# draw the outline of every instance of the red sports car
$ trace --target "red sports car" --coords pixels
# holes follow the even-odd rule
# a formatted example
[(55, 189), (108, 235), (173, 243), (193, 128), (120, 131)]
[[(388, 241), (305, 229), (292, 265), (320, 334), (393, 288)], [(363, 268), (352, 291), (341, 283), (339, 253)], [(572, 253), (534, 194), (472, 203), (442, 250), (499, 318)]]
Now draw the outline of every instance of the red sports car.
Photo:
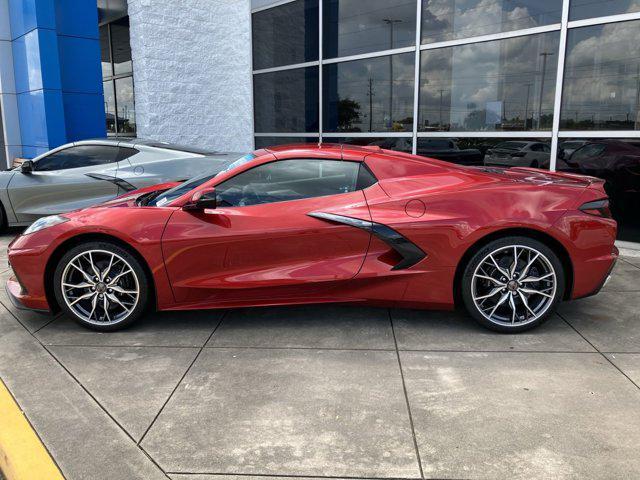
[(334, 302), (451, 310), (461, 303), (481, 325), (503, 332), (520, 332), (542, 323), (559, 301), (596, 294), (605, 282), (617, 258), (615, 221), (611, 219), (602, 182), (596, 178), (524, 168), (466, 167), (373, 147), (299, 145), (264, 149), (222, 163), (214, 171), (181, 184), (166, 184), (131, 192), (103, 205), (37, 221), (9, 245), (9, 260), (15, 274), (6, 284), (10, 295), (18, 305), (47, 312), (60, 309), (85, 326), (103, 331), (119, 329), (140, 317), (147, 308), (178, 310)]

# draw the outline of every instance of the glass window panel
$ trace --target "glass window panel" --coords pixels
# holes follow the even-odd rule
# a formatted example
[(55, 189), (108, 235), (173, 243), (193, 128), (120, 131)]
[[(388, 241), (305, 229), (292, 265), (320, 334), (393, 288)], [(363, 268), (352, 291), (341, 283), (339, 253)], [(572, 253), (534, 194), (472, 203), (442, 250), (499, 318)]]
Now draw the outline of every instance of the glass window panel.
[(132, 69), (131, 54), (129, 32), (129, 18), (125, 17), (110, 24), (114, 67), (114, 73), (117, 75), (131, 73)]
[(102, 74), (103, 78), (109, 77), (113, 75), (111, 61), (109, 41), (108, 30), (108, 25), (103, 25), (99, 29), (101, 56)]
[(216, 186), (216, 198), (219, 206), (245, 206), (294, 200), (340, 194), (356, 191), (360, 163), (340, 160), (315, 160), (293, 159), (279, 161), (261, 165), (241, 173)]
[(107, 133), (116, 134), (116, 122), (115, 101), (115, 97), (112, 79), (107, 81), (103, 82), (104, 101), (106, 118), (106, 127)]
[(134, 101), (133, 77), (127, 77), (115, 80), (115, 85), (117, 105), (117, 125), (119, 134), (135, 135), (136, 131), (135, 106)]
[(416, 0), (369, 0), (365, 2), (361, 0), (328, 0), (323, 3), (323, 54), (325, 58), (340, 57), (415, 45)]
[(318, 91), (319, 87), (318, 72), (318, 67), (309, 67), (307, 68), (297, 69), (254, 75), (254, 97), (255, 131), (261, 133), (292, 132), (299, 133), (319, 131)]
[(423, 0), (422, 15), (422, 43), (438, 42), (529, 28), (561, 22), (562, 0)]
[(401, 54), (325, 65), (323, 81), (324, 131), (331, 132), (365, 132), (412, 131), (413, 112), (414, 53)]
[(640, 128), (640, 45), (638, 39), (640, 32), (640, 21), (634, 21), (571, 29), (568, 33), (560, 127), (569, 130), (636, 130)]
[(50, 171), (61, 170), (108, 164), (116, 161), (119, 151), (118, 147), (102, 145), (82, 145), (68, 148), (49, 155), (36, 162), (35, 167), (35, 171)]
[(491, 166), (510, 167), (517, 166), (522, 167), (549, 168), (550, 160), (550, 147), (551, 139), (505, 138), (432, 138), (418, 138), (417, 147), (417, 154), (428, 157), (463, 165), (480, 166), (484, 165)]
[(272, 146), (303, 143), (318, 143), (319, 139), (318, 137), (255, 137), (255, 149), (266, 148)]
[(318, 41), (319, 37), (318, 0), (298, 0), (280, 6), (257, 12), (252, 15), (253, 48), (253, 61), (254, 69), (260, 69), (318, 60)]
[(640, 139), (559, 139), (559, 152), (557, 162), (557, 170), (598, 177), (606, 180), (605, 189), (610, 199), (611, 210), (614, 217), (618, 222), (618, 238), (627, 241), (640, 242), (640, 217), (637, 213), (640, 209)]
[(423, 51), (421, 55), (421, 79), (418, 129), (422, 131), (487, 131), (550, 130), (552, 126), (559, 32), (552, 32), (502, 40)]
[(612, 15), (619, 14), (636, 12), (640, 11), (640, 3), (636, 0), (571, 0), (570, 5), (569, 20), (579, 20), (589, 18)]
[(378, 146), (384, 149), (394, 150), (407, 153), (412, 153), (412, 137), (323, 137), (323, 143), (331, 143), (351, 145), (362, 146)]

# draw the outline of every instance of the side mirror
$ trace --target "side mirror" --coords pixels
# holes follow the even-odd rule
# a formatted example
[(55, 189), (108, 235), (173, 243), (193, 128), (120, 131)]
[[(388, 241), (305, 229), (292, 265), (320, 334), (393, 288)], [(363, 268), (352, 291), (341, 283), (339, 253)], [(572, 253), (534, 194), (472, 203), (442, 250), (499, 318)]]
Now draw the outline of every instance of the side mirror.
[(34, 168), (34, 164), (32, 160), (25, 160), (21, 165), (21, 172), (24, 174), (29, 174), (33, 172)]
[(216, 202), (216, 196), (214, 188), (208, 188), (194, 193), (191, 199), (188, 203), (184, 205), (183, 209), (189, 211), (201, 211), (207, 209), (215, 209), (217, 205)]

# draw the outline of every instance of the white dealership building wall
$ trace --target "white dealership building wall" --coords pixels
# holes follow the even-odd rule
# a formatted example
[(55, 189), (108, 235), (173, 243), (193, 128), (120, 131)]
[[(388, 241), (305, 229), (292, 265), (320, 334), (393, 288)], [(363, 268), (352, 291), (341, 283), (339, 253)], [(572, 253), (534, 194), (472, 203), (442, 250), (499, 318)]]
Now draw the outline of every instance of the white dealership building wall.
[(133, 68), (137, 130), (137, 137), (193, 145), (217, 150), (236, 151), (250, 151), (253, 147), (253, 119), (250, 0), (128, 0), (128, 7)]

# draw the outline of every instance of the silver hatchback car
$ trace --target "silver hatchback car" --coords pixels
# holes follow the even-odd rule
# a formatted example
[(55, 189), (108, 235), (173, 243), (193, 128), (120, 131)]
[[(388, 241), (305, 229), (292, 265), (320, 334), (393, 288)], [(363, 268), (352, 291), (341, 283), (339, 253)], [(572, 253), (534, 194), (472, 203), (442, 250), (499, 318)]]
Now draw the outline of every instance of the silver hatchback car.
[(98, 204), (131, 190), (170, 181), (181, 181), (216, 169), (217, 165), (228, 160), (234, 154), (205, 151), (172, 144), (134, 139), (101, 139), (80, 141), (61, 146), (24, 163), (19, 167), (0, 173), (0, 226), (26, 226), (41, 217), (65, 212)]

